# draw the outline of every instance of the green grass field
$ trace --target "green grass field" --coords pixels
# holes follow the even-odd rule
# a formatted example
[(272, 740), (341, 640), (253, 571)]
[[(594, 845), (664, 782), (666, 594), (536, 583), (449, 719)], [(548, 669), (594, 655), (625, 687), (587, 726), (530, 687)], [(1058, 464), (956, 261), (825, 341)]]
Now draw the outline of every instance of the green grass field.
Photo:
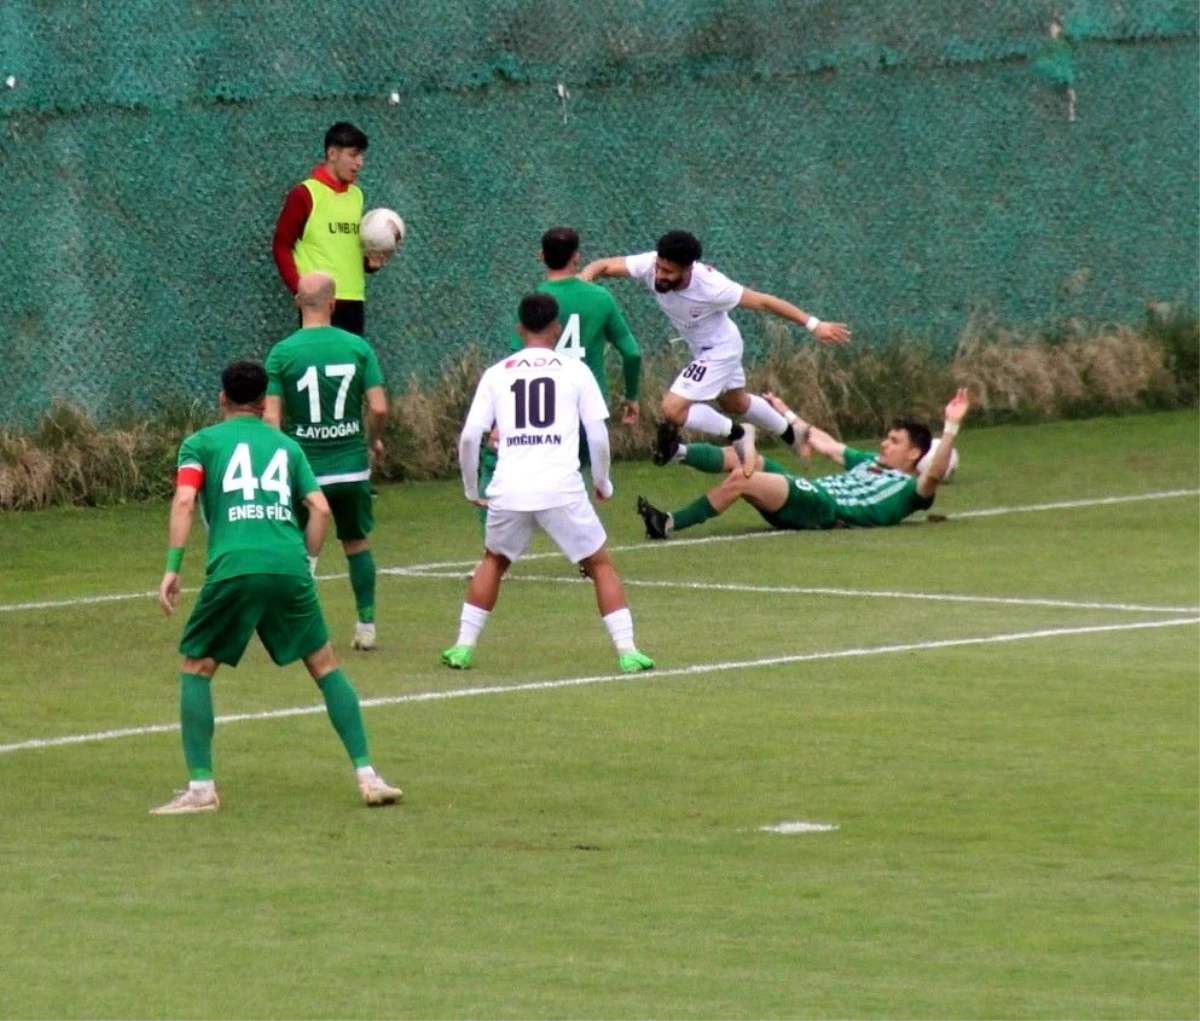
[[(214, 682), (218, 714), (252, 716), (218, 725), (215, 762), (224, 805), (215, 816), (152, 818), (146, 812), (185, 780), (179, 743), (175, 722), (180, 618), (163, 619), (152, 599), (165, 551), (166, 505), (0, 516), (0, 856), (0, 1014), (4, 1017), (971, 1017), (1106, 1018), (1198, 1017), (1200, 618), (1198, 416), (1185, 413), (963, 432), (963, 466), (934, 509), (949, 520), (886, 530), (770, 535), (747, 507), (666, 543), (645, 543), (632, 506), (637, 492), (674, 507), (716, 481), (685, 469), (619, 464), (616, 500), (602, 510), (644, 647), (661, 669), (623, 679), (586, 584), (554, 555), (515, 568), (468, 674), (441, 669), (437, 652), (454, 640), (466, 569), (479, 550), (479, 527), (456, 482), (385, 488), (378, 499), (377, 559), (395, 571), (380, 579), (380, 652), (349, 653), (354, 606), (344, 577), (322, 581), (322, 599), (348, 674), (371, 705), (366, 719), (380, 771), (406, 789), (406, 805), (372, 812), (360, 806), (347, 761), (323, 714), (255, 715), (321, 702), (301, 666), (274, 669), (259, 648)], [(202, 534), (194, 533), (184, 583), (200, 583)], [(786, 835), (761, 828), (804, 820), (837, 829)], [(330, 547), (321, 571), (343, 571), (341, 553)]]

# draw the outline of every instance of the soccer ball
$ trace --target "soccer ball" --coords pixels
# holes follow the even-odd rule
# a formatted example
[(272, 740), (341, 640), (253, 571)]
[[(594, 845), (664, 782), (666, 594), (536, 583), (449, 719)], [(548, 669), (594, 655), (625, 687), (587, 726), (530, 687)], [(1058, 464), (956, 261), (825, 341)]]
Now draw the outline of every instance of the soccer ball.
[(365, 251), (393, 254), (402, 246), (405, 235), (405, 225), (403, 219), (393, 210), (381, 207), (369, 210), (362, 217), (359, 234), (361, 245)]
[[(920, 460), (917, 465), (917, 473), (922, 475), (931, 463), (940, 443), (940, 438), (934, 438), (928, 451)], [(953, 477), (959, 464), (959, 453), (956, 447), (951, 452), (949, 465), (943, 477), (943, 481), (947, 481)]]

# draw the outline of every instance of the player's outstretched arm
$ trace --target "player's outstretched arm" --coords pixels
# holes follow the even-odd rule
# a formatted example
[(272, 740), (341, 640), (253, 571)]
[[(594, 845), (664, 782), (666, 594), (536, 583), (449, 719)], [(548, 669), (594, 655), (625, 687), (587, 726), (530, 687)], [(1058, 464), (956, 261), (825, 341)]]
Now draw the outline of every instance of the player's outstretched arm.
[(952, 452), (960, 425), (968, 411), (970, 405), (968, 388), (960, 387), (943, 412), (945, 417), (942, 435), (936, 452), (929, 465), (919, 479), (917, 485), (917, 491), (923, 498), (932, 496), (943, 479), (950, 463)]
[(166, 569), (160, 583), (159, 604), (165, 614), (170, 616), (177, 605), (180, 593), (180, 571), (183, 554), (193, 523), (198, 489), (193, 485), (182, 483), (177, 485), (171, 508), (169, 523), (169, 546)]
[(824, 322), (795, 305), (775, 296), (745, 288), (738, 307), (759, 311), (764, 311), (808, 329), (820, 343), (844, 344), (849, 341), (851, 334), (849, 327), (843, 323)]
[(824, 431), (806, 422), (792, 411), (782, 400), (772, 393), (768, 392), (763, 395), (765, 400), (793, 426), (796, 434), (794, 449), (799, 457), (806, 460), (806, 454), (800, 449), (806, 445), (839, 464), (844, 465), (846, 445)]
[(583, 268), (578, 275), (580, 279), (590, 282), (603, 277), (626, 277), (630, 276), (624, 255), (595, 260)]

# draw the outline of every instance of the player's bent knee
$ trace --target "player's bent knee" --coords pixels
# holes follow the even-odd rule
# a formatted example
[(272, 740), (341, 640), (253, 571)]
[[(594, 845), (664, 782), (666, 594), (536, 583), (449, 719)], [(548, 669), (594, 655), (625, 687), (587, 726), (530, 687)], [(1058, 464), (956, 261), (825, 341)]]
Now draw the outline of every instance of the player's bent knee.
[(209, 658), (199, 658), (185, 657), (181, 666), (182, 672), (211, 678), (217, 670), (219, 665), (215, 659)]
[(579, 566), (585, 570), (591, 576), (594, 568), (601, 568), (612, 565), (611, 559), (606, 546), (601, 546), (599, 550), (579, 561)]
[(668, 392), (663, 398), (660, 407), (660, 411), (663, 418), (680, 427), (685, 425), (691, 404), (688, 400)]
[(327, 674), (337, 669), (338, 665), (336, 656), (330, 643), (326, 642), (322, 647), (304, 658), (304, 663), (314, 681), (318, 682)]
[(725, 392), (718, 396), (716, 403), (725, 412), (736, 415), (743, 415), (750, 410), (750, 399), (744, 388)]
[(497, 571), (501, 574), (505, 573), (512, 563), (507, 557), (489, 550), (485, 550), (484, 559), (490, 561), (494, 566)]

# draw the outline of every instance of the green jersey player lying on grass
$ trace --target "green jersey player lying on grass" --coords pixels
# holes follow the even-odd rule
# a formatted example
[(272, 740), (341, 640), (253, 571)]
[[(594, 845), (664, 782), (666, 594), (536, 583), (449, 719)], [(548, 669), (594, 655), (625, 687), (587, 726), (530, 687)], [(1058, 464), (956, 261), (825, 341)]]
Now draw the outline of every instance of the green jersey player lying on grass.
[(806, 445), (844, 466), (844, 472), (810, 480), (789, 472), (777, 462), (758, 456), (753, 474), (747, 477), (733, 448), (701, 444), (678, 444), (672, 459), (708, 473), (727, 473), (722, 483), (685, 507), (667, 514), (639, 495), (637, 506), (650, 539), (664, 539), (675, 532), (702, 523), (724, 512), (739, 499), (747, 501), (776, 530), (826, 529), (841, 526), (873, 527), (898, 524), (916, 511), (930, 508), (938, 486), (946, 475), (959, 425), (970, 407), (967, 388), (960, 388), (946, 406), (943, 437), (925, 471), (918, 473), (917, 466), (932, 444), (931, 432), (917, 421), (895, 421), (882, 439), (878, 453), (855, 449), (803, 421), (773, 394), (765, 394), (767, 401), (794, 426), (796, 452)]

